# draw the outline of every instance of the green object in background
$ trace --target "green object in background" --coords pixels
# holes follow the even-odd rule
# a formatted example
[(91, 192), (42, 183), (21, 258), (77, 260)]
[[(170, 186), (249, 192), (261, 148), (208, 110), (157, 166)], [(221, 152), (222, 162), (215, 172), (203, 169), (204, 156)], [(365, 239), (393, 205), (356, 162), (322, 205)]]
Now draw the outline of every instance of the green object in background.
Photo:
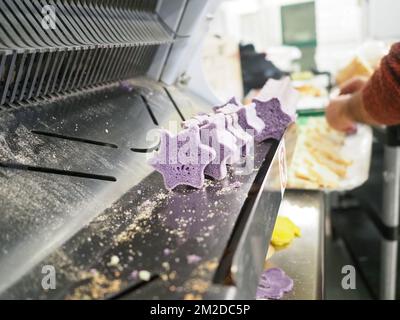
[(296, 121), (296, 123), (300, 126), (304, 126), (306, 125), (308, 121), (308, 117), (304, 116), (299, 116)]
[(307, 124), (309, 119), (311, 118), (318, 117), (323, 117), (323, 114), (315, 114), (315, 113), (311, 115), (299, 115), (297, 119), (296, 120), (297, 125), (301, 127), (303, 127)]
[(298, 110), (297, 113), (299, 117), (311, 117), (324, 116), (325, 114), (325, 109), (301, 109), (303, 110)]
[(315, 3), (313, 1), (298, 4), (286, 5), (281, 7), (282, 38), (283, 44), (285, 45), (298, 47), (302, 53), (302, 57), (300, 63), (303, 70), (311, 70), (316, 68), (315, 59), (314, 59), (317, 43), (317, 41), (315, 11)]

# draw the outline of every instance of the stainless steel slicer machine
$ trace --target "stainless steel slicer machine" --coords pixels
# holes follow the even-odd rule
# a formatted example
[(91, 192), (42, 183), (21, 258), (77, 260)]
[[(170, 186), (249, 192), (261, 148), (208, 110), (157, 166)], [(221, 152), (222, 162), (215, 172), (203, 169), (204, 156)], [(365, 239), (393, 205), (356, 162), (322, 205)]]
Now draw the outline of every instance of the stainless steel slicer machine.
[[(146, 160), (158, 143), (145, 138), (149, 130), (167, 126), (170, 121), (182, 121), (199, 112), (211, 112), (212, 106), (218, 103), (210, 87), (189, 73), (201, 62), (195, 59), (218, 1), (186, 0), (5, 0), (0, 2), (0, 299), (167, 299), (218, 298), (227, 299), (254, 298), (283, 191), (279, 180), (282, 167), (277, 153), (284, 152), (284, 141), (269, 140), (257, 146), (255, 157), (255, 170), (249, 175), (231, 175), (223, 181), (207, 181), (205, 187), (199, 190), (189, 188), (170, 192), (164, 188), (162, 177), (149, 166)], [(287, 159), (290, 153), (291, 136), (287, 131), (286, 140)], [(193, 256), (202, 258), (196, 263), (190, 263)], [(53, 275), (54, 283), (46, 281)]]

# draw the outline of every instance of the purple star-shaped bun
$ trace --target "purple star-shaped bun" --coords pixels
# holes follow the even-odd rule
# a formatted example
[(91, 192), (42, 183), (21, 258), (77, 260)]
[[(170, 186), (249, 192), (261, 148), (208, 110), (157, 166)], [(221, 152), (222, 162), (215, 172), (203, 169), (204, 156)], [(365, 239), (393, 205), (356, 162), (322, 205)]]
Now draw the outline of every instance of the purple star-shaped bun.
[(240, 161), (240, 157), (247, 157), (247, 150), (252, 148), (254, 144), (254, 139), (252, 135), (242, 129), (238, 122), (238, 115), (235, 113), (225, 115), (226, 123), (226, 129), (237, 139), (236, 143), (237, 147), (237, 152), (236, 150), (235, 155), (230, 158), (228, 164), (233, 164)]
[(201, 139), (202, 143), (206, 144), (213, 148), (216, 152), (216, 158), (209, 164), (207, 166), (204, 171), (205, 175), (209, 176), (217, 180), (221, 180), (225, 178), (227, 174), (227, 164), (228, 160), (234, 155), (237, 149), (236, 144), (236, 138), (231, 134), (225, 130), (224, 120), (224, 116), (221, 114), (223, 122), (222, 127), (217, 116), (208, 124), (203, 126), (200, 131)]
[(232, 97), (229, 101), (224, 104), (220, 106), (217, 106), (213, 107), (213, 111), (216, 112), (218, 112), (218, 110), (230, 104), (238, 106), (240, 106), (240, 104), (237, 100), (236, 97)]
[(161, 139), (159, 151), (155, 155), (149, 162), (153, 168), (162, 174), (166, 188), (171, 190), (180, 185), (188, 185), (197, 188), (201, 188), (204, 183), (204, 172), (205, 168), (216, 156), (216, 152), (210, 147), (202, 143), (200, 139), (200, 130), (198, 126), (193, 126), (180, 132), (175, 137), (165, 130), (161, 130)]
[(188, 128), (192, 126), (198, 126), (200, 127), (210, 122), (210, 115), (206, 114), (199, 114), (189, 119), (182, 122), (182, 128)]
[(289, 124), (292, 122), (292, 118), (284, 112), (282, 110), (279, 100), (275, 98), (267, 101), (261, 101), (253, 99), (257, 116), (263, 120), (265, 126), (261, 133), (255, 135), (255, 141), (260, 142), (265, 140), (271, 138), (278, 140), (281, 138)]
[(238, 116), (238, 122), (241, 127), (245, 130), (250, 131), (248, 132), (254, 131), (254, 135), (259, 135), (265, 127), (265, 123), (264, 122), (261, 118), (257, 116), (257, 114), (254, 103), (250, 104), (252, 105), (242, 107), (236, 112)]
[(243, 130), (247, 130), (251, 135), (256, 135), (261, 133), (265, 126), (264, 122), (261, 118), (257, 116), (254, 103), (248, 106), (244, 106), (238, 103), (234, 97), (228, 103), (223, 106), (214, 108), (215, 113), (222, 113), (226, 115), (236, 113), (238, 117), (238, 123)]
[(293, 280), (288, 276), (286, 274), (282, 269), (278, 268), (272, 268), (263, 272), (261, 276), (259, 284), (257, 289), (256, 298), (259, 299), (281, 299), (285, 293), (290, 292), (293, 288)]
[(290, 77), (286, 77), (280, 80), (269, 79), (259, 93), (255, 98), (256, 100), (261, 101), (267, 101), (273, 98), (277, 98), (280, 102), (282, 110), (294, 120), (295, 122), (296, 118), (296, 108), (300, 95), (298, 91), (294, 89), (291, 82)]
[(235, 104), (232, 104), (228, 103), (228, 104), (215, 110), (215, 113), (219, 113), (228, 114), (237, 113), (240, 109), (242, 107)]
[(195, 264), (201, 261), (203, 259), (200, 256), (193, 254), (189, 255), (187, 255), (187, 263), (190, 264)]

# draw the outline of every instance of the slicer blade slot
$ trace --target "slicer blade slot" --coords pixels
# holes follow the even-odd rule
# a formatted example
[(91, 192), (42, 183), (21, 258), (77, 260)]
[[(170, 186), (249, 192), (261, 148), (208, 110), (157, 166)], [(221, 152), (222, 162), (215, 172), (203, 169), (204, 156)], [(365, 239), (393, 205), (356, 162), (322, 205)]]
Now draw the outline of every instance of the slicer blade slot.
[(130, 150), (134, 152), (141, 153), (149, 153), (155, 151), (157, 151), (159, 147), (159, 144), (156, 145), (156, 146), (148, 148), (143, 149), (141, 148), (131, 148)]
[(116, 177), (103, 175), (81, 172), (65, 170), (50, 168), (40, 167), (16, 163), (0, 162), (0, 167), (18, 170), (22, 170), (29, 171), (45, 173), (60, 175), (76, 177), (91, 179), (115, 182), (117, 181)]
[(31, 130), (31, 133), (35, 134), (40, 135), (57, 138), (68, 140), (85, 143), (101, 146), (113, 148), (118, 148), (118, 146), (114, 144), (106, 142), (99, 141), (82, 138), (69, 136), (55, 133), (37, 130)]
[(144, 105), (145, 105), (148, 112), (154, 124), (154, 125), (158, 126), (159, 124), (151, 108), (151, 107), (146, 98), (144, 95), (140, 95), (140, 96), (143, 101)]
[(172, 103), (174, 107), (179, 115), (182, 121), (186, 121), (186, 120), (178, 106), (176, 102), (172, 96), (169, 91), (165, 86), (164, 89), (168, 97)]

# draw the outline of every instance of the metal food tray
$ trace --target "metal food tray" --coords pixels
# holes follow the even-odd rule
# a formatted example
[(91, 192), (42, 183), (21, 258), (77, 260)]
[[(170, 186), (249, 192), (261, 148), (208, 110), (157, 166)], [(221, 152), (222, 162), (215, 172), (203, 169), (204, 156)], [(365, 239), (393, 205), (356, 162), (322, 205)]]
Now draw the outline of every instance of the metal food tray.
[[(358, 124), (356, 133), (346, 137), (344, 144), (341, 151), (345, 157), (353, 162), (347, 169), (347, 174), (345, 179), (341, 179), (338, 187), (333, 189), (323, 188), (316, 189), (308, 188), (306, 190), (319, 190), (329, 193), (329, 192), (340, 191), (349, 191), (362, 185), (368, 178), (371, 158), (373, 137), (372, 130), (368, 125)], [(290, 189), (295, 190), (305, 190), (304, 188), (296, 188), (291, 185)], [(294, 152), (294, 157), (296, 156)]]
[(278, 267), (283, 269), (294, 281), (294, 287), (292, 291), (284, 295), (283, 300), (320, 300), (324, 298), (324, 261), (325, 223), (325, 213), (326, 207), (324, 193), (316, 191), (292, 190), (287, 190), (279, 211), (278, 216), (285, 216), (292, 220), (301, 230), (301, 237), (297, 238), (287, 247), (282, 250), (276, 250), (270, 259), (266, 260), (265, 268)]

